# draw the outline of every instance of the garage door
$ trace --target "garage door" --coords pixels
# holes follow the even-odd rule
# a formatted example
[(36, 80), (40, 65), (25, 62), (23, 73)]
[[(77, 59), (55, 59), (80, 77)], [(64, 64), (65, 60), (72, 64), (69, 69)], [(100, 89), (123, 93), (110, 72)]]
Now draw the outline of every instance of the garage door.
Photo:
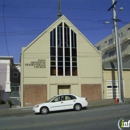
[(112, 99), (119, 98), (119, 96), (118, 91), (119, 93), (118, 88), (118, 81), (116, 81), (110, 80), (112, 81), (108, 81), (106, 82), (107, 92), (107, 99)]
[(58, 94), (70, 94), (70, 86), (69, 85), (65, 86), (63, 85), (64, 86), (59, 85), (61, 86), (58, 86)]

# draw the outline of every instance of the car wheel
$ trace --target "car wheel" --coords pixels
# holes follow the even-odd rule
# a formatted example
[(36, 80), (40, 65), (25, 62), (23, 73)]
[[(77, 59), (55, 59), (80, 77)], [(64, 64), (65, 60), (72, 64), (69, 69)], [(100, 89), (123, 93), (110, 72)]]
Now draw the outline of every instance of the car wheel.
[(79, 104), (75, 104), (74, 107), (75, 112), (76, 111), (80, 111), (81, 109), (81, 105)]
[(40, 110), (41, 114), (47, 114), (49, 111), (47, 107), (42, 107)]

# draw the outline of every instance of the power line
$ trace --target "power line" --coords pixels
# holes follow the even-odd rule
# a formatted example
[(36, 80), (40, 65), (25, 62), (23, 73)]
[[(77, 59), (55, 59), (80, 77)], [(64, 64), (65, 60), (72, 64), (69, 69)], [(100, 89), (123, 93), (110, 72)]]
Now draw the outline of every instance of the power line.
[[(38, 30), (34, 30), (22, 31), (18, 31), (14, 32), (16, 31), (12, 32), (14, 31), (8, 32), (6, 32), (6, 35), (27, 35), (28, 34), (29, 35), (34, 34), (38, 34), (41, 32), (35, 32), (38, 31), (42, 31), (42, 32), (46, 29), (38, 29), (40, 30), (36, 29)], [(91, 27), (87, 28), (88, 27), (84, 28), (83, 27), (82, 31), (89, 31), (94, 30), (98, 30), (101, 29), (99, 30), (107, 29), (111, 29), (111, 27), (97, 27), (89, 28)], [(0, 32), (0, 36), (4, 36), (5, 32)], [(80, 29), (81, 29), (81, 28), (80, 27)]]
[[(14, 18), (18, 19), (16, 18), (21, 19), (36, 19), (34, 20), (39, 19), (45, 19), (43, 20), (56, 19), (54, 18), (40, 17), (28, 17), (20, 16), (22, 17), (18, 16), (4, 16), (4, 18), (12, 18), (16, 19)], [(106, 21), (110, 21), (108, 20), (94, 20), (82, 18), (71, 18), (70, 20), (78, 21), (82, 20), (83, 21), (87, 21), (95, 23), (104, 23)], [(120, 23), (124, 24), (128, 24), (130, 22), (128, 21), (120, 21)], [(0, 18), (3, 18), (3, 16), (0, 16)]]
[[(81, 8), (67, 7), (63, 7), (62, 10), (64, 9), (67, 10), (65, 9), (69, 10), (67, 9), (76, 10), (81, 10), (94, 11), (106, 11), (106, 9), (102, 9), (90, 8)], [(18, 6), (14, 6), (10, 7), (12, 6), (6, 6), (9, 8), (16, 8), (20, 9), (23, 8), (30, 9), (31, 8), (31, 9), (35, 8), (38, 9), (36, 8), (40, 9), (38, 8), (45, 9), (49, 9), (49, 8), (53, 9), (56, 8), (54, 9), (58, 8), (54, 6), (53, 7), (47, 6), (49, 7), (45, 6), (47, 7), (42, 6), (44, 7), (41, 6), (37, 7), (39, 6), (35, 7), (29, 7), (30, 6), (26, 7)], [(0, 6), (0, 8), (1, 8), (1, 7)]]
[[(5, 18), (21, 18), (34, 19), (45, 19), (43, 20), (48, 19), (46, 20), (51, 19), (55, 19), (57, 18), (44, 17), (33, 17), (27, 16), (29, 17), (21, 16), (5, 16)], [(105, 20), (95, 20), (82, 18), (71, 18), (71, 20), (84, 20), (92, 22), (96, 22), (107, 21)], [(0, 16), (0, 17), (4, 17), (2, 16)]]
[(5, 11), (5, 2), (4, 0), (3, 9), (3, 20), (4, 26), (5, 36), (5, 40), (7, 51), (9, 57), (9, 52), (7, 40), (6, 30), (5, 17), (5, 13), (4, 15)]

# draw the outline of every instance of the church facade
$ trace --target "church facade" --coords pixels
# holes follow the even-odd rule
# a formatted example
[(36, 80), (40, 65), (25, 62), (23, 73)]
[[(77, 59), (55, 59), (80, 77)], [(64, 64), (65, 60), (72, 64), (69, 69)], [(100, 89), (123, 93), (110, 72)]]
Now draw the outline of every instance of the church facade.
[(102, 59), (101, 54), (90, 42), (67, 18), (63, 15), (58, 19), (42, 33), (37, 37), (26, 47), (22, 48), (21, 57), (21, 106), (32, 106), (38, 103), (45, 101), (54, 96), (60, 94), (74, 94), (78, 96), (83, 96), (90, 100), (98, 100), (102, 99)]

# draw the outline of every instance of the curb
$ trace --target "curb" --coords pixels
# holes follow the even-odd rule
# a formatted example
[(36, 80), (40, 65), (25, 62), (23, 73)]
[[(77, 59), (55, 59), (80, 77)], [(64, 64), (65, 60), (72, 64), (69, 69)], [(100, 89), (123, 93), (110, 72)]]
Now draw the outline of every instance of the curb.
[[(11, 108), (4, 110), (0, 110), (0, 117), (4, 117), (11, 116), (21, 115), (22, 114), (23, 115), (28, 114), (32, 114), (33, 112), (33, 111), (32, 107), (23, 107), (21, 108)], [(107, 104), (105, 105), (88, 105), (87, 109), (88, 107), (88, 109), (93, 108), (101, 107), (106, 106), (110, 106), (115, 104)]]
[[(17, 116), (30, 114), (33, 114), (33, 109), (32, 108), (34, 107), (31, 106), (29, 107), (22, 107), (16, 108), (2, 109), (0, 111), (0, 117)], [(97, 104), (96, 105), (92, 103), (89, 104), (91, 105), (88, 105), (87, 109), (100, 108), (98, 107), (112, 106), (117, 105), (130, 104), (129, 102), (125, 103), (122, 103), (124, 104), (118, 103), (111, 103)]]

